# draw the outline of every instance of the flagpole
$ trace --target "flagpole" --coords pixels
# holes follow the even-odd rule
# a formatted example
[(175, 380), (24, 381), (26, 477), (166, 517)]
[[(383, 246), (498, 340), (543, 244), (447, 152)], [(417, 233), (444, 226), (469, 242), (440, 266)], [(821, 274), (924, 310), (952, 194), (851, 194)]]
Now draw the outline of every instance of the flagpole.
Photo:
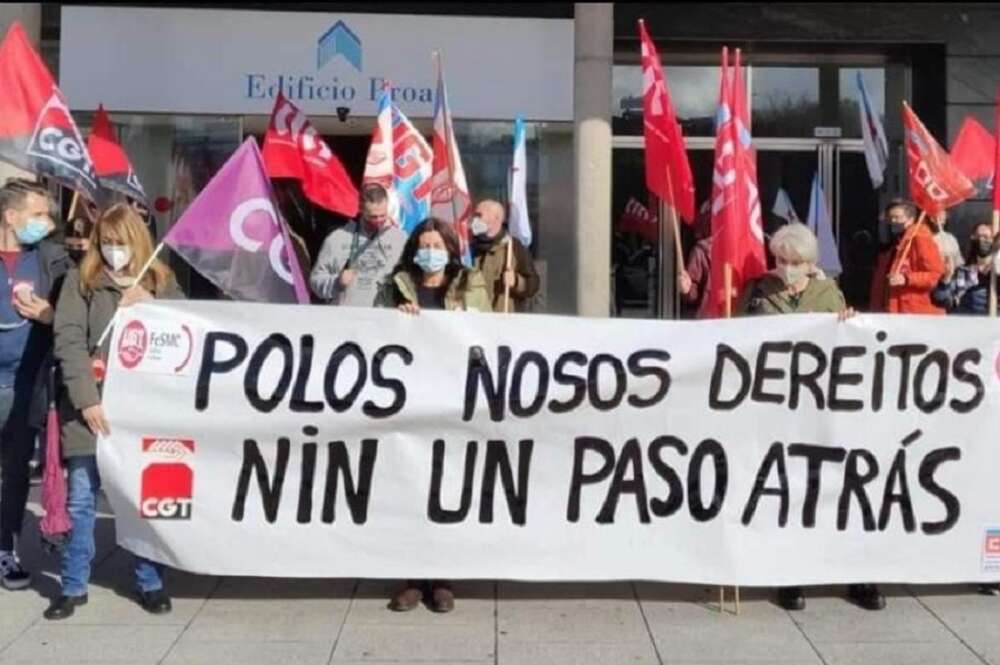
[(506, 278), (506, 274), (512, 270), (512, 253), (513, 239), (509, 232), (506, 239), (506, 261), (504, 283), (504, 313), (510, 313), (510, 286), (507, 282)]
[(76, 209), (78, 205), (79, 197), (78, 191), (74, 190), (72, 199), (67, 218), (67, 222), (68, 221), (72, 222)]
[[(155, 249), (140, 271), (135, 281), (134, 286), (140, 284), (145, 275), (151, 267), (164, 246), (164, 242), (160, 242)], [(118, 317), (119, 309), (116, 309), (115, 314), (105, 327), (96, 345), (98, 349), (102, 346), (110, 332)]]

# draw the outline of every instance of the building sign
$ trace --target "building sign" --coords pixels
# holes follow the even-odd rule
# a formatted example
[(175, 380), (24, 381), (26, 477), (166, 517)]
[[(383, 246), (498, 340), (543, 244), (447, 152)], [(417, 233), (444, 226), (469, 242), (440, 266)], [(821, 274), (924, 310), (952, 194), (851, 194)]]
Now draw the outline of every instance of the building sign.
[(519, 113), (531, 120), (571, 121), (574, 41), (572, 19), (476, 18), (468, 17), (63, 6), (59, 83), (74, 110), (92, 110), (101, 102), (111, 110), (125, 112), (224, 114), (269, 114), (279, 90), (311, 116), (335, 115), (337, 107), (347, 107), (354, 116), (374, 116), (381, 89), (388, 84), (397, 105), (410, 117), (433, 117), (435, 81), (431, 53), (440, 49), (445, 59), (452, 111), (456, 118), (509, 120)]

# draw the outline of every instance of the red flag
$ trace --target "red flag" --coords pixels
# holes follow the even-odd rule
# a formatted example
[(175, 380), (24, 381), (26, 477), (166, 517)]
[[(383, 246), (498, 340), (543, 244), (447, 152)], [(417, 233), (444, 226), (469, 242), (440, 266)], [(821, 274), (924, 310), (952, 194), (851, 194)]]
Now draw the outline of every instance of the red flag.
[(996, 111), (996, 130), (999, 136), (994, 140), (995, 152), (993, 175), (993, 210), (996, 211), (1000, 210), (1000, 184), (997, 183), (997, 174), (1000, 173), (1000, 143), (1000, 88), (998, 88)]
[(98, 106), (87, 143), (88, 150), (92, 158), (98, 181), (102, 186), (125, 195), (148, 205), (146, 194), (134, 171), (127, 155), (118, 143), (108, 116), (102, 104)]
[(619, 231), (637, 234), (652, 244), (656, 244), (659, 239), (658, 219), (649, 209), (633, 197), (628, 201), (622, 214), (619, 218), (617, 224)]
[(452, 224), (459, 238), (463, 262), (467, 265), (472, 265), (472, 257), (468, 224), (472, 211), (472, 202), (456, 139), (448, 100), (441, 55), (435, 52), (434, 59), (437, 71), (437, 85), (433, 125), (433, 143), (431, 209), (432, 215)]
[(756, 165), (742, 76), (739, 50), (736, 51), (734, 69), (729, 71), (727, 50), (723, 48), (719, 106), (716, 118), (716, 137), (712, 203), (712, 247), (711, 268), (706, 296), (698, 316), (705, 318), (722, 316), (725, 312), (727, 300), (725, 273), (728, 264), (732, 275), (731, 288), (738, 294), (748, 282), (767, 271), (764, 250), (759, 199), (756, 181)]
[(305, 114), (279, 92), (265, 137), (262, 153), (268, 176), (272, 178), (293, 178), (301, 181), (304, 195), (316, 205), (348, 217), (356, 217), (359, 209), (359, 193), (342, 164), (312, 126)]
[(41, 58), (31, 45), (20, 23), (13, 22), (0, 48), (0, 159), (30, 171), (49, 176), (71, 188), (78, 189), (93, 200), (97, 200), (99, 193), (94, 167), (83, 140), (63, 97)]
[(695, 187), (681, 128), (677, 121), (659, 56), (642, 20), (639, 25), (643, 74), (643, 110), (647, 188), (665, 203), (674, 207), (687, 223), (693, 224), (695, 216)]
[(908, 157), (910, 194), (916, 204), (929, 215), (935, 215), (963, 201), (973, 195), (976, 190), (963, 172), (957, 167), (948, 154), (929, 133), (908, 105), (904, 102), (903, 116), (906, 135), (906, 145)]
[(975, 119), (970, 116), (965, 118), (950, 152), (953, 163), (971, 180), (978, 180), (992, 176), (995, 164), (996, 143), (992, 134)]

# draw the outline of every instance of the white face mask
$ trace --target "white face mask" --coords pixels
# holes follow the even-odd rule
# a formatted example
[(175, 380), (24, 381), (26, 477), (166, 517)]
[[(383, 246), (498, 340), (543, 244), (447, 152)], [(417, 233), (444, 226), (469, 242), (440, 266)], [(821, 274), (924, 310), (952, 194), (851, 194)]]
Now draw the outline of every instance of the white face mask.
[(783, 265), (776, 268), (774, 272), (784, 283), (785, 285), (790, 287), (799, 283), (811, 273), (808, 265), (801, 265), (795, 266), (787, 265)]
[(132, 254), (131, 249), (125, 245), (102, 245), (101, 249), (101, 253), (104, 260), (113, 271), (118, 272), (125, 268), (129, 264)]

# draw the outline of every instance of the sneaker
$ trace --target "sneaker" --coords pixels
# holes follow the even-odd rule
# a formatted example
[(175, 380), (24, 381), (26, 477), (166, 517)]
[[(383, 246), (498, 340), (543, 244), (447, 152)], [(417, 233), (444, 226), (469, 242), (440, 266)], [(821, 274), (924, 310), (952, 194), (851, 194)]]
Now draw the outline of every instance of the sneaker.
[(23, 568), (16, 553), (12, 552), (0, 552), (0, 583), (6, 590), (21, 590), (27, 588), (31, 583), (31, 574)]
[(152, 591), (139, 593), (139, 602), (142, 608), (151, 614), (158, 615), (166, 614), (172, 611), (172, 604), (170, 598), (163, 589)]
[(872, 584), (857, 584), (855, 585), (850, 585), (848, 591), (848, 597), (854, 602), (861, 607), (868, 610), (876, 611), (884, 609), (886, 605), (885, 598), (876, 585)]

